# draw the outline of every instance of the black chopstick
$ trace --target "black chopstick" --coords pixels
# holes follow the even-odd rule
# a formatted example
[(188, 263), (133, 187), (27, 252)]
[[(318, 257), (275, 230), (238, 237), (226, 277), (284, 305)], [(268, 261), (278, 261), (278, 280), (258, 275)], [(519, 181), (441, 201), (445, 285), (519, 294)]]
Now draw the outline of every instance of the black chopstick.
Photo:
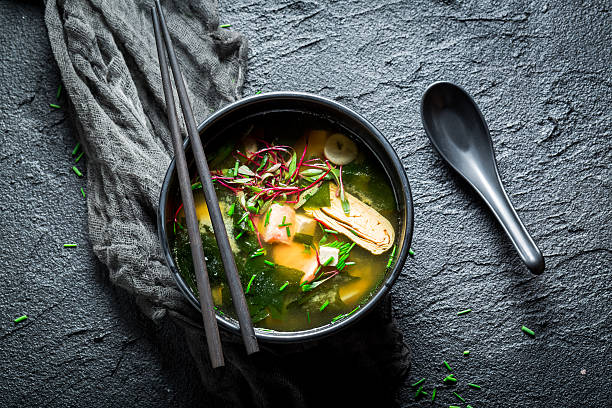
[(212, 367), (216, 368), (224, 365), (224, 361), (212, 297), (207, 269), (204, 256), (198, 222), (187, 164), (182, 144), (173, 94), (168, 69), (165, 47), (161, 37), (157, 12), (153, 8), (153, 23), (162, 79), (170, 130), (171, 132), (182, 201), (183, 202), (192, 255), (205, 331)]
[(199, 175), (217, 243), (219, 248), (235, 310), (237, 314), (243, 340), (248, 355), (259, 351), (258, 345), (242, 286), (221, 213), (204, 150), (199, 135), (189, 99), (174, 49), (159, 0), (156, 0), (156, 8), (166, 48), (186, 126), (191, 143)]

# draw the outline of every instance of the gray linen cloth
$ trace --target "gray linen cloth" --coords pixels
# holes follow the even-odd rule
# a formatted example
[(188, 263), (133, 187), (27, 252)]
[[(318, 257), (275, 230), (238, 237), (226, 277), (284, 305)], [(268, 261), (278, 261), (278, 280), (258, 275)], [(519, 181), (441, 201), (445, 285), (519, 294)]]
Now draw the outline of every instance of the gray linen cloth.
[[(108, 268), (111, 281), (133, 294), (145, 315), (158, 322), (167, 317), (183, 329), (192, 355), (201, 375), (202, 390), (212, 406), (234, 407), (303, 406), (332, 403), (336, 397), (342, 404), (392, 401), (393, 390), (408, 370), (408, 352), (390, 316), (390, 300), (386, 300), (377, 311), (342, 335), (301, 346), (263, 346), (263, 352), (247, 358), (238, 337), (224, 332), (222, 336), (227, 367), (214, 371), (210, 369), (200, 316), (184, 299), (165, 263), (157, 236), (156, 214), (161, 183), (173, 154), (169, 133), (151, 19), (152, 1), (70, 0), (47, 0), (45, 18), (51, 45), (70, 104), (70, 110), (87, 157), (87, 196), (89, 233), (95, 254)], [(239, 98), (245, 75), (247, 52), (247, 40), (234, 30), (219, 29), (217, 2), (213, 0), (162, 2), (197, 121), (202, 120), (218, 108)]]

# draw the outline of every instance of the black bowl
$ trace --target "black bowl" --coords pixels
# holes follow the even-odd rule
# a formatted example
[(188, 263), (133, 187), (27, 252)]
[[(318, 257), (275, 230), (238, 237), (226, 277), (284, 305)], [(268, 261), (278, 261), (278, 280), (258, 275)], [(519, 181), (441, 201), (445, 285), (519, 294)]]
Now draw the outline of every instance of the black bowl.
[[(400, 218), (400, 225), (397, 262), (387, 274), (384, 281), (368, 302), (348, 317), (320, 327), (296, 332), (286, 332), (255, 330), (256, 337), (260, 340), (279, 343), (298, 342), (316, 339), (338, 332), (357, 321), (373, 309), (388, 292), (401, 271), (409, 251), (413, 230), (413, 205), (409, 183), (402, 164), (395, 151), (383, 135), (370, 123), (354, 111), (334, 101), (312, 94), (292, 92), (275, 92), (248, 97), (228, 105), (205, 120), (198, 128), (204, 146), (213, 141), (226, 128), (246, 117), (257, 114), (287, 111), (313, 114), (327, 119), (348, 130), (366, 146), (379, 161), (387, 176), (391, 180)], [(174, 211), (179, 204), (180, 197), (174, 159), (172, 160), (166, 174), (161, 190), (158, 214), (158, 230), (164, 254), (168, 265), (172, 271), (180, 289), (192, 305), (199, 311), (199, 301), (189, 288), (179, 272), (170, 251), (167, 226), (172, 224)], [(235, 319), (217, 314), (217, 319), (220, 326), (237, 334), (240, 333), (238, 323)], [(188, 163), (193, 163), (189, 140), (184, 143)], [(195, 169), (191, 168), (191, 174), (195, 174)]]

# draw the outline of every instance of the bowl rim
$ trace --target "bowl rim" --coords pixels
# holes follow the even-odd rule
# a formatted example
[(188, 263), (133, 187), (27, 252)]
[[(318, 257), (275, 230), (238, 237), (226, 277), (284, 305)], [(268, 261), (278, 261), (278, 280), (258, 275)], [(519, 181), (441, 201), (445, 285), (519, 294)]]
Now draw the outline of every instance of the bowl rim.
[[(406, 204), (403, 212), (405, 231), (400, 253), (397, 255), (395, 264), (377, 291), (368, 301), (349, 316), (332, 323), (306, 330), (289, 332), (273, 331), (265, 331), (255, 328), (255, 336), (260, 340), (272, 343), (288, 343), (315, 340), (338, 332), (355, 323), (377, 306), (382, 298), (388, 293), (400, 274), (409, 253), (414, 227), (414, 209), (410, 185), (403, 165), (396, 152), (384, 135), (365, 118), (353, 110), (333, 100), (321, 96), (303, 92), (278, 91), (258, 94), (240, 99), (223, 107), (200, 123), (197, 130), (200, 137), (205, 130), (237, 109), (250, 105), (274, 99), (300, 100), (325, 105), (341, 115), (347, 116), (359, 123), (369, 135), (377, 140), (390, 161), (389, 165), (383, 165), (387, 171), (393, 169), (401, 182), (400, 186), (392, 185), (397, 197), (402, 196)], [(157, 214), (158, 234), (166, 262), (171, 271), (180, 290), (192, 306), (200, 310), (199, 302), (180, 274), (172, 256), (167, 238), (165, 222), (167, 198), (176, 164), (173, 157), (166, 172), (161, 188)], [(217, 322), (224, 328), (238, 335), (240, 334), (238, 322), (231, 318), (225, 317), (216, 313)], [(189, 137), (186, 137), (182, 148), (187, 149), (190, 143)]]

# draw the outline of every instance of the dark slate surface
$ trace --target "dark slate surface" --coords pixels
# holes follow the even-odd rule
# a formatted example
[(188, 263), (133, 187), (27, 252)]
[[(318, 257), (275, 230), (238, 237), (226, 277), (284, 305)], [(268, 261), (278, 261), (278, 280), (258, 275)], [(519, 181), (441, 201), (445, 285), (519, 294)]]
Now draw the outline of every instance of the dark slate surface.
[[(612, 24), (609, 2), (586, 2), (581, 5), (517, 2), (481, 6), (480, 2), (428, 1), (220, 1), (223, 21), (250, 36), (249, 79), (245, 91), (300, 90), (321, 94), (353, 107), (372, 121), (397, 149), (411, 181), (415, 203), (415, 258), (409, 261), (394, 289), (394, 312), (413, 353), (410, 382), (426, 376), (425, 390), (438, 389), (435, 406), (464, 405), (451, 392), (458, 392), (474, 407), (606, 406), (612, 401), (611, 230), (611, 104)], [(38, 3), (0, 1), (0, 84), (4, 95), (0, 115), (0, 201), (2, 239), (0, 293), (0, 406), (139, 406), (148, 407), (201, 405), (207, 397), (197, 393), (197, 375), (170, 322), (158, 328), (146, 321), (126, 294), (109, 286), (104, 267), (97, 263), (87, 242), (85, 204), (78, 189), (86, 184), (70, 171), (75, 133), (63, 110), (51, 110), (58, 81)], [(489, 123), (502, 177), (514, 205), (546, 256), (547, 270), (538, 278), (528, 273), (483, 203), (437, 157), (423, 132), (419, 116), (419, 97), (430, 82), (443, 79), (457, 82), (473, 94)], [(415, 401), (409, 382), (399, 391), (403, 406), (432, 406), (428, 400)], [(440, 384), (447, 371), (440, 362), (449, 361), (459, 382), (453, 388)], [(523, 323), (537, 332), (534, 339), (519, 331)], [(12, 319), (26, 312), (31, 318), (15, 326)], [(63, 249), (64, 242), (79, 242), (77, 249)], [(467, 381), (482, 385), (482, 390), (467, 389)], [(455, 312), (470, 307), (474, 312), (458, 317)]]

